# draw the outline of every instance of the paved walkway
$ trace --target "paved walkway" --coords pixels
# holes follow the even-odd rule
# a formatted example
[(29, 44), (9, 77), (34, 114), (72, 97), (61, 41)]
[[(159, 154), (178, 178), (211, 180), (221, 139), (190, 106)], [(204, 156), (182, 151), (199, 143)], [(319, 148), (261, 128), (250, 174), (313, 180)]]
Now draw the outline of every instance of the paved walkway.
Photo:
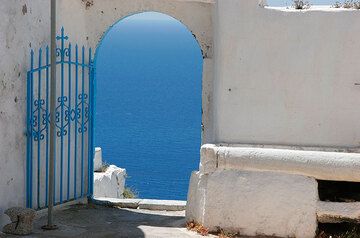
[[(188, 231), (185, 227), (185, 222), (184, 211), (174, 211), (170, 212), (162, 211), (154, 211), (134, 209), (124, 209), (107, 207), (92, 205), (76, 205), (61, 211), (56, 211), (54, 215), (55, 219), (55, 223), (60, 227), (55, 231), (45, 231), (41, 230), (41, 226), (45, 224), (48, 217), (44, 216), (37, 220), (34, 227), (34, 234), (27, 237), (82, 237), (86, 238), (97, 237), (119, 237), (140, 238), (144, 237), (149, 238), (174, 238), (178, 237), (191, 238), (196, 238), (203, 237), (195, 233)], [(3, 237), (12, 237), (10, 236), (0, 236)]]

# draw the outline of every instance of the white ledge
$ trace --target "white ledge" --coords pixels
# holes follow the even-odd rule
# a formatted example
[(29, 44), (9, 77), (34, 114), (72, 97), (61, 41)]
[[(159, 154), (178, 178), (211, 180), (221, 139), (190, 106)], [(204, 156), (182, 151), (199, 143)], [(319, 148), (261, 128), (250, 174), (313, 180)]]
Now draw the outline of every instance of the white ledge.
[(173, 211), (182, 211), (186, 209), (186, 201), (172, 200), (167, 200), (145, 199), (126, 199), (110, 198), (100, 197), (96, 197), (92, 200), (95, 204), (99, 205), (114, 206), (122, 208), (143, 209), (148, 210), (152, 210)]
[(322, 180), (347, 181), (360, 182), (360, 154), (356, 153), (325, 152), (319, 151), (305, 151), (285, 149), (258, 148), (248, 147), (234, 147), (232, 146), (224, 147), (213, 145), (203, 145), (201, 152), (201, 160), (200, 169), (201, 173), (210, 173), (216, 170), (224, 170), (231, 169), (236, 170), (259, 171), (274, 171), (307, 176)]
[(325, 223), (338, 223), (346, 221), (360, 222), (360, 204), (359, 202), (349, 203), (343, 203), (325, 202), (319, 201), (317, 204), (317, 218), (318, 222)]
[(340, 7), (342, 8), (336, 8), (330, 5), (318, 5), (314, 6), (309, 7), (311, 8), (305, 9), (296, 9), (292, 6), (286, 7), (275, 7), (265, 6), (264, 8), (268, 10), (271, 10), (285, 12), (328, 12), (349, 12), (358, 11), (360, 12), (358, 9), (350, 8), (346, 8)]

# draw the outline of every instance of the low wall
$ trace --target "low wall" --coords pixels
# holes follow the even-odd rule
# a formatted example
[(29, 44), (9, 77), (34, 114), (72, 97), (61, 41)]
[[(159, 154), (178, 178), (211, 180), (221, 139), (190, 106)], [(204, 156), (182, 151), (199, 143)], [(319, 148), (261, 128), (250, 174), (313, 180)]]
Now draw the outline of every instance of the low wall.
[(2, 213), (8, 208), (16, 206), (25, 206), (26, 157), (26, 79), (27, 71), (30, 66), (30, 49), (45, 45), (49, 35), (49, 1), (33, 0), (17, 0), (15, 1), (1, 1), (0, 8), (0, 14), (2, 19), (0, 22), (0, 56), (2, 60), (0, 62), (0, 226), (9, 223), (9, 218)]
[(124, 196), (126, 176), (127, 176), (125, 169), (112, 165), (107, 166), (107, 165), (103, 163), (102, 153), (102, 149), (99, 147), (95, 147), (94, 166), (94, 184), (93, 197), (97, 198), (101, 197), (106, 198), (115, 198), (122, 199)]
[(125, 189), (126, 171), (125, 169), (119, 168), (113, 165), (111, 165), (103, 172), (94, 172), (94, 191), (93, 196), (96, 197), (120, 198), (124, 198), (123, 194)]
[(186, 216), (188, 221), (195, 220), (211, 230), (216, 230), (220, 227), (225, 230), (250, 236), (263, 235), (285, 237), (315, 237), (318, 222), (332, 222), (340, 218), (357, 221), (360, 213), (359, 203), (346, 203), (324, 202), (319, 200), (318, 185), (317, 180), (347, 181), (360, 182), (359, 169), (360, 171), (360, 155), (356, 153), (324, 152), (318, 151), (305, 151), (290, 149), (278, 149), (232, 146), (204, 145), (201, 150), (201, 158), (200, 171), (192, 174), (189, 190)]

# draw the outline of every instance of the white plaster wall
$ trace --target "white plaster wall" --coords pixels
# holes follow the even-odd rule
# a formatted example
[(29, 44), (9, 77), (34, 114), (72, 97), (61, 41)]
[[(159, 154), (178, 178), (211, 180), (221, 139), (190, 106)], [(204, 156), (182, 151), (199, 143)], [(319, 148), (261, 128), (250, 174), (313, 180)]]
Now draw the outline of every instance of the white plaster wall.
[[(0, 55), (1, 59), (0, 64), (0, 205), (0, 226), (7, 222), (7, 218), (2, 215), (4, 210), (12, 206), (25, 206), (26, 177), (26, 75), (30, 62), (30, 48), (36, 50), (49, 44), (49, 35), (50, 1), (36, 0), (0, 0)], [(212, 108), (212, 82), (213, 78), (212, 69), (213, 65), (212, 54), (212, 14), (213, 0), (207, 0), (124, 0), (96, 0), (92, 1), (72, 0), (58, 0), (58, 29), (63, 25), (72, 42), (91, 47), (95, 50), (107, 30), (120, 19), (132, 14), (145, 11), (158, 11), (174, 17), (184, 23), (195, 35), (203, 51), (204, 61), (204, 104), (203, 108), (204, 114), (204, 133), (203, 140), (209, 142), (213, 140)], [(86, 6), (87, 2), (94, 2), (90, 7)], [(86, 173), (83, 181), (88, 181)]]
[(356, 108), (360, 101), (360, 87), (353, 85), (360, 80), (359, 64), (360, 41), (356, 40), (360, 31), (360, 11), (314, 9), (307, 11), (291, 11), (261, 8), (256, 0), (217, 0), (215, 10), (215, 42), (214, 46), (215, 64), (215, 141), (228, 143), (269, 144), (348, 147), (358, 147), (360, 140), (360, 111)]
[[(360, 73), (359, 69), (360, 42), (356, 40), (360, 27), (360, 11), (326, 11), (317, 9), (308, 11), (287, 11), (261, 8), (256, 0), (144, 0), (59, 0), (59, 27), (64, 26), (72, 42), (76, 42), (96, 49), (101, 39), (110, 26), (122, 18), (134, 13), (146, 11), (158, 11), (174, 17), (184, 23), (195, 35), (203, 51), (204, 60), (203, 103), (204, 142), (220, 142), (348, 147), (359, 147), (360, 115), (357, 108), (360, 97), (360, 87), (354, 86), (359, 80)], [(49, 1), (35, 0), (0, 0), (0, 58), (0, 162), (0, 212), (11, 206), (25, 205), (25, 179), (26, 139), (25, 135), (26, 105), (26, 72), (29, 67), (29, 47), (36, 49), (49, 43)], [(4, 224), (4, 217), (0, 215), (0, 224)], [(86, 2), (94, 3), (87, 8)]]
[(49, 18), (48, 1), (36, 0), (0, 0), (0, 14), (1, 18), (0, 25), (0, 125), (0, 226), (9, 221), (3, 214), (4, 210), (12, 206), (25, 206), (25, 172), (26, 150), (26, 135), (26, 75), (29, 65), (29, 55), (30, 47), (37, 48), (45, 44), (48, 36), (47, 31), (49, 25), (47, 19)]

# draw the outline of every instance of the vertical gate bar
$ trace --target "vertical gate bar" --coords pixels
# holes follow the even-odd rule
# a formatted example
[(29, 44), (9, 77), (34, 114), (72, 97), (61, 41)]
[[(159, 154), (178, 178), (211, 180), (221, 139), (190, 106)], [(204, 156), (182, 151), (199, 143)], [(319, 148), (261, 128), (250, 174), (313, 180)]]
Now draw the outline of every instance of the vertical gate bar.
[(30, 117), (31, 113), (30, 108), (30, 95), (31, 73), (30, 70), (27, 74), (27, 122), (27, 151), (26, 170), (26, 207), (29, 208), (30, 208), (30, 204), (29, 200), (30, 194), (30, 169), (30, 144), (32, 139), (31, 134), (31, 124)]
[[(91, 105), (92, 103), (92, 111), (91, 109), (92, 118), (91, 122), (92, 126), (91, 147), (92, 145), (92, 156), (94, 159), (95, 154), (95, 113), (96, 91), (95, 89), (96, 85), (96, 80), (95, 82), (96, 75), (95, 77), (96, 71), (95, 65), (94, 63), (94, 59), (91, 61), (93, 62), (91, 82), (92, 92), (92, 100)], [(92, 182), (91, 190), (91, 194), (93, 197), (94, 189), (94, 160), (92, 162), (92, 175), (91, 184)]]
[(40, 117), (41, 117), (41, 83), (42, 79), (41, 75), (42, 71), (41, 69), (42, 65), (42, 50), (40, 47), (39, 51), (38, 68), (39, 66), (38, 75), (38, 93), (37, 98), (38, 102), (37, 103), (37, 116), (38, 120), (37, 127), (37, 174), (37, 208), (40, 208), (40, 189), (41, 181), (40, 177), (41, 163), (41, 125), (42, 121)]
[(31, 64), (30, 83), (30, 110), (31, 114), (30, 121), (30, 134), (31, 138), (30, 145), (29, 174), (29, 198), (30, 208), (34, 207), (33, 206), (32, 198), (33, 188), (33, 80), (34, 60), (34, 52), (35, 51), (31, 50)]
[(93, 160), (92, 147), (91, 143), (92, 129), (91, 119), (92, 117), (91, 111), (92, 111), (91, 103), (92, 101), (91, 79), (92, 69), (92, 52), (91, 48), (89, 48), (88, 57), (89, 57), (88, 62), (89, 65), (88, 70), (88, 76), (89, 80), (88, 85), (88, 91), (89, 105), (88, 118), (89, 116), (88, 123), (88, 189), (87, 193), (89, 198), (92, 195), (91, 190), (92, 183), (91, 181), (93, 172), (91, 169)]
[(94, 157), (95, 153), (94, 142), (94, 132), (95, 128), (94, 124), (95, 116), (95, 92), (94, 87), (95, 81), (95, 67), (94, 62), (92, 54), (90, 58), (91, 66), (90, 83), (91, 95), (90, 99), (91, 111), (90, 110), (91, 118), (91, 135), (90, 142), (91, 150), (91, 154), (90, 154), (92, 159), (91, 162), (91, 171), (90, 176), (91, 174), (90, 183), (90, 193), (91, 197), (93, 197), (94, 175)]
[[(50, 133), (50, 137), (53, 141), (54, 139), (53, 152), (53, 173), (52, 177), (53, 181), (53, 196), (52, 194), (53, 205), (56, 204), (56, 183), (57, 181), (56, 176), (57, 168), (56, 170), (57, 156), (56, 151), (57, 146), (56, 141), (57, 141), (56, 128), (56, 104), (53, 110), (51, 110), (51, 102), (50, 104), (50, 122), (51, 120), (51, 113), (55, 114), (54, 115), (53, 120), (54, 118), (54, 136), (51, 135), (51, 131)], [(51, 167), (51, 155), (49, 157), (49, 171)], [(49, 179), (51, 175), (51, 172), (49, 172)], [(49, 181), (49, 190), (50, 188), (50, 179)], [(50, 149), (51, 147), (51, 140), (50, 142)], [(51, 99), (51, 93), (50, 95), (50, 101)], [(51, 153), (51, 149), (49, 153), (51, 154)], [(56, 103), (56, 99), (55, 98), (55, 103)], [(50, 83), (50, 87), (51, 89), (51, 85)], [(50, 123), (50, 127), (51, 129), (51, 125)], [(56, 69), (56, 64), (55, 67)], [(57, 84), (57, 79), (56, 82)], [(49, 193), (50, 195), (50, 190)]]
[(67, 181), (67, 200), (70, 200), (70, 174), (71, 150), (71, 98), (71, 82), (72, 84), (71, 75), (71, 43), (69, 43), (68, 50), (68, 95), (68, 159), (67, 166), (68, 164), (67, 170), (68, 168)]
[(74, 197), (76, 200), (77, 196), (77, 145), (78, 125), (78, 65), (79, 61), (78, 56), (78, 45), (76, 45), (75, 48), (75, 92), (75, 133), (74, 152)]
[(64, 47), (64, 38), (63, 40), (64, 32), (64, 28), (62, 28), (61, 31), (61, 54), (60, 52), (61, 58), (61, 85), (61, 98), (60, 102), (61, 114), (61, 119), (60, 117), (61, 122), (60, 137), (61, 135), (60, 148), (61, 163), (60, 166), (60, 204), (62, 204), (63, 200), (63, 180), (64, 152), (64, 125), (64, 54), (65, 56)]
[(95, 100), (94, 94), (93, 83), (93, 77), (94, 69), (92, 66), (90, 69), (91, 71), (89, 79), (90, 77), (90, 90), (91, 94), (90, 101), (90, 109), (91, 107), (90, 113), (91, 117), (90, 118), (90, 129), (91, 127), (90, 134), (91, 132), (90, 139), (90, 155), (91, 161), (90, 159), (91, 164), (90, 169), (90, 193), (91, 199), (93, 196), (94, 174), (94, 155), (95, 150), (93, 141), (94, 137), (94, 98)]
[(46, 157), (46, 163), (45, 186), (45, 205), (47, 208), (48, 204), (48, 181), (49, 173), (48, 169), (49, 163), (49, 155), (48, 157), (49, 149), (49, 142), (48, 144), (49, 138), (49, 48), (47, 45), (46, 50), (46, 111), (45, 109), (46, 119), (45, 121), (46, 125), (46, 153), (45, 151)]
[(81, 149), (81, 197), (83, 197), (84, 193), (84, 102), (85, 98), (84, 97), (84, 93), (85, 67), (85, 48), (86, 47), (82, 46), (82, 81), (81, 106)]

